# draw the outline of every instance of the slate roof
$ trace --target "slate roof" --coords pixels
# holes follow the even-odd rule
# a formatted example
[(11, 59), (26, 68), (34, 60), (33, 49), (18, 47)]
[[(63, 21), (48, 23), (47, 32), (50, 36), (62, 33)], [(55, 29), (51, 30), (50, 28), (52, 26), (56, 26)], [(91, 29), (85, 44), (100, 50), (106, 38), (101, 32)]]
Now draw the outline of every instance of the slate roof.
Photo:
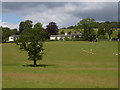
[(69, 37), (76, 36), (77, 35), (82, 36), (81, 32), (80, 34), (74, 33), (75, 34), (71, 34), (63, 35), (65, 34), (57, 35), (51, 35), (51, 37)]

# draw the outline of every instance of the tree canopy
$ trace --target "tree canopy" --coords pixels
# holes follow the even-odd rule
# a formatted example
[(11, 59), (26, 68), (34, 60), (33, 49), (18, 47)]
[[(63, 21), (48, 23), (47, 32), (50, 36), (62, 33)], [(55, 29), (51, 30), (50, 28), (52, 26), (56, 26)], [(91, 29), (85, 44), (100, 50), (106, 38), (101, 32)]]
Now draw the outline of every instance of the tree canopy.
[(11, 28), (5, 27), (1, 27), (2, 29), (2, 42), (6, 42), (11, 34), (10, 29)]
[(21, 42), (20, 47), (20, 48), (25, 50), (26, 52), (27, 50), (28, 56), (28, 60), (33, 60), (34, 62), (34, 66), (38, 66), (37, 65), (36, 61), (38, 60), (42, 60), (43, 50), (44, 50), (43, 47), (43, 42), (45, 41), (44, 34), (44, 29), (42, 28), (42, 24), (40, 23), (36, 23), (33, 28), (27, 29), (26, 28), (26, 32), (22, 33), (20, 36), (19, 41)]
[(19, 31), (20, 33), (24, 33), (27, 29), (31, 29), (33, 25), (31, 20), (28, 20), (20, 22), (19, 27)]
[(55, 22), (50, 22), (49, 25), (48, 24), (46, 29), (47, 31), (50, 35), (57, 35), (58, 33), (58, 27)]
[(93, 29), (96, 22), (95, 19), (91, 18), (86, 18), (82, 20), (76, 25), (83, 27), (82, 28), (84, 29), (83, 33), (85, 41), (86, 40), (91, 40), (94, 35), (94, 30)]

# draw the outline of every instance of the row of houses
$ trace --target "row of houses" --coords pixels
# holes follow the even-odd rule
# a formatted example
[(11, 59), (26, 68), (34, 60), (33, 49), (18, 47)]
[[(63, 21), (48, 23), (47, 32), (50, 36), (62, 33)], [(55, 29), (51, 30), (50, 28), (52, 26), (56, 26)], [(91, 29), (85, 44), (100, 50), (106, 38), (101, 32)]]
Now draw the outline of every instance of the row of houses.
[[(67, 36), (67, 38), (72, 39), (72, 38), (77, 36), (82, 37), (82, 33), (77, 34), (77, 33), (70, 34), (64, 33), (66, 34), (56, 35), (52, 35), (50, 36), (50, 40), (57, 40), (55, 39), (60, 40), (64, 40)], [(9, 42), (17, 40), (19, 37), (19, 35), (11, 35), (13, 36), (9, 36), (9, 41), (8, 39)]]
[[(83, 36), (82, 33), (77, 34), (79, 33), (67, 34), (66, 32), (65, 34), (57, 35), (52, 35), (50, 36), (50, 40), (65, 40), (66, 37), (69, 39), (75, 38), (76, 36), (81, 37)], [(8, 42), (11, 42), (16, 40), (19, 39), (19, 35), (11, 35), (13, 36), (9, 36)], [(111, 38), (111, 41), (120, 41), (120, 38)]]
[(64, 33), (66, 34), (58, 35), (52, 35), (50, 36), (50, 40), (57, 40), (55, 39), (60, 40), (64, 40), (67, 36), (68, 39), (72, 39), (74, 37), (75, 38), (77, 36), (82, 37), (82, 33), (77, 34), (79, 33), (70, 34)]

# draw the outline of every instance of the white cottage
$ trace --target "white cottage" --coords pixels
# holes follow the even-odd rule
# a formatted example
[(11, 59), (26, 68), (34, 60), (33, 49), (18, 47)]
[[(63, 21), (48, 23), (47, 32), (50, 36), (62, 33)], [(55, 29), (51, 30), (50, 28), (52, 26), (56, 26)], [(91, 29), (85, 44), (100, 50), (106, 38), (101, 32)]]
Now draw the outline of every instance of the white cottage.
[(9, 42), (14, 41), (18, 39), (19, 39), (19, 35), (11, 35), (13, 36), (9, 36), (9, 41), (8, 39)]
[(74, 37), (78, 35), (80, 38), (82, 35), (82, 33), (78, 34), (77, 33), (71, 34), (64, 33), (66, 34), (58, 35), (52, 35), (50, 36), (50, 40), (57, 40), (55, 39), (60, 40), (64, 40), (65, 38), (66, 37), (70, 39), (72, 39), (72, 37)]

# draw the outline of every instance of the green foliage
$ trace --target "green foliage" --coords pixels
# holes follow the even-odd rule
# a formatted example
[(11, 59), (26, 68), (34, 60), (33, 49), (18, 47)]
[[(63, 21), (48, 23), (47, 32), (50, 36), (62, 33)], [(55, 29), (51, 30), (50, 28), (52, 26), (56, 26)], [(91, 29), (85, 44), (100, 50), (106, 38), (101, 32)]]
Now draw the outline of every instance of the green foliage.
[(99, 25), (97, 35), (97, 37), (101, 35), (103, 35), (104, 36), (106, 32), (104, 28), (104, 24), (100, 24), (102, 25)]
[(50, 22), (48, 26), (47, 24), (46, 32), (47, 31), (49, 35), (57, 35), (58, 33), (58, 27), (55, 22)]
[(19, 26), (19, 30), (20, 34), (25, 32), (27, 29), (31, 29), (33, 25), (31, 20), (27, 20), (23, 22), (20, 22)]
[(79, 35), (76, 35), (75, 37), (75, 41), (79, 41), (80, 39)]
[(14, 35), (18, 35), (19, 33), (19, 32), (16, 28), (12, 29), (11, 29), (7, 27), (0, 27), (0, 33), (2, 38), (2, 42), (6, 42), (9, 38), (9, 36)]
[(13, 42), (17, 45), (19, 45), (20, 41), (19, 39), (18, 39)]
[(63, 30), (59, 33), (61, 34), (65, 34), (64, 30)]
[(83, 30), (81, 29), (83, 29), (81, 24), (78, 23), (77, 26), (76, 24), (74, 30), (77, 32), (82, 32)]
[(10, 29), (11, 28), (6, 27), (2, 27), (2, 42), (6, 42), (11, 34)]
[(42, 51), (44, 50), (43, 47), (43, 43), (37, 42), (30, 42), (32, 43), (28, 44), (27, 49), (26, 49), (28, 53), (29, 58), (27, 59), (30, 60), (42, 60), (42, 55), (43, 55)]
[(71, 26), (67, 27), (67, 29), (74, 29), (76, 27), (74, 26)]
[(38, 24), (37, 22), (34, 26), (35, 29), (38, 29), (42, 30), (43, 29), (42, 24), (38, 22)]
[(26, 51), (27, 51), (29, 58), (28, 56), (28, 60), (33, 60), (34, 62), (34, 66), (36, 66), (36, 61), (38, 60), (42, 60), (43, 50), (44, 50), (43, 47), (43, 41), (45, 40), (44, 35), (44, 31), (41, 24), (40, 23), (36, 23), (34, 26), (34, 28), (24, 30), (27, 32), (25, 32), (20, 35), (20, 39), (19, 39), (21, 43), (20, 46), (20, 48), (25, 50)]
[(82, 36), (81, 38), (80, 36), (79, 41), (85, 41), (85, 40)]
[(85, 40), (89, 40), (89, 37), (92, 37), (93, 33), (94, 35), (94, 30), (93, 29), (96, 22), (95, 23), (95, 19), (91, 18), (88, 18), (81, 20), (77, 25), (83, 28), (85, 30), (83, 32)]
[(10, 33), (11, 31), (11, 35), (19, 35), (19, 31), (15, 28), (13, 29), (11, 29)]
[(117, 37), (120, 38), (120, 32), (119, 30)]
[(65, 41), (69, 41), (71, 40), (67, 37), (65, 37), (64, 39)]
[(108, 32), (109, 38), (110, 40), (111, 38), (111, 36), (113, 32), (112, 26), (110, 22), (108, 21), (106, 21), (105, 24), (105, 30), (107, 34)]
[(98, 39), (109, 39), (104, 35), (100, 35), (99, 34)]
[(68, 32), (69, 36), (72, 32), (70, 31)]

